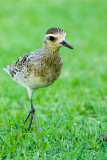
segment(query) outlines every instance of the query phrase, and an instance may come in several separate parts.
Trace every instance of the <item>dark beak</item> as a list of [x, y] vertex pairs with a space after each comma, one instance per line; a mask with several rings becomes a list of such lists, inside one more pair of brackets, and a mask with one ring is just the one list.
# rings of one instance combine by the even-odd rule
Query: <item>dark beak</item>
[[73, 47], [65, 41], [62, 41], [61, 43], [62, 45], [71, 49], [73, 49]]

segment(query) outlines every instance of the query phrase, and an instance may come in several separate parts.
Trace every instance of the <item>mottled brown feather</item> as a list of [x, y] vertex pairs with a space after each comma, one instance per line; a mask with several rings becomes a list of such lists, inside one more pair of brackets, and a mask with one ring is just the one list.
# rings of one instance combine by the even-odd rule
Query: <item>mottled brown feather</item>
[[48, 85], [54, 82], [59, 76], [61, 72], [62, 68], [62, 61], [58, 51], [56, 52], [49, 53], [49, 51], [42, 48], [38, 50], [35, 50], [37, 51], [27, 53], [20, 57], [19, 58], [15, 63], [10, 66], [10, 73], [13, 79], [19, 82], [20, 80], [24, 82], [27, 81], [28, 77], [30, 77], [32, 75], [34, 79], [38, 78], [38, 76], [41, 80], [41, 82], [45, 82], [47, 86]]
[[46, 33], [46, 35], [49, 34], [64, 34], [65, 33], [64, 30], [63, 30], [59, 28], [51, 27], [53, 28], [48, 29]]

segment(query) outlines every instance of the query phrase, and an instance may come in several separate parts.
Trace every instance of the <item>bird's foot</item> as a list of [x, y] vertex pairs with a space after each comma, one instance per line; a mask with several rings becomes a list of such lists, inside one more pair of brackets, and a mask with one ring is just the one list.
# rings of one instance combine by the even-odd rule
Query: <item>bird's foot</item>
[[30, 124], [29, 122], [28, 130], [30, 130], [31, 125], [32, 123], [33, 118], [34, 120], [37, 132], [38, 136], [39, 134], [39, 132], [36, 120], [35, 114], [35, 110], [36, 109], [32, 108], [29, 113], [25, 120], [25, 123], [31, 114]]
[[30, 115], [31, 114], [34, 112], [35, 114], [35, 109], [33, 109], [35, 108], [31, 109], [27, 117], [26, 118], [24, 124], [26, 122]]

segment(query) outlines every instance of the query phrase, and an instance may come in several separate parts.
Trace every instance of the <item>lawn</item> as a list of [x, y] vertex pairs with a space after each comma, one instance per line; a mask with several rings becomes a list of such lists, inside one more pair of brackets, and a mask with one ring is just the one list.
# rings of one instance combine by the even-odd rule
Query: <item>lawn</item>
[[[107, 1], [105, 0], [58, 0], [37, 1], [33, 0], [17, 0], [19, 1], [11, 0], [0, 1], [0, 80], [0, 160], [7, 160], [11, 159], [20, 160], [26, 159], [27, 160], [60, 160], [107, 160], [107, 142], [101, 135], [107, 135]], [[70, 43], [74, 48], [74, 50], [70, 50], [67, 48], [61, 47], [60, 54], [63, 60], [63, 70], [61, 75], [55, 83], [49, 87], [37, 90], [33, 98], [39, 130], [40, 132], [39, 136], [37, 135], [34, 123], [34, 121], [30, 131], [27, 131], [29, 121], [24, 125], [24, 121], [30, 109], [30, 104], [26, 89], [21, 86], [12, 80], [7, 73], [2, 70], [3, 67], [14, 62], [23, 54], [37, 49], [42, 47], [44, 37], [46, 30], [51, 27], [58, 27], [64, 29], [66, 32], [66, 41]]]

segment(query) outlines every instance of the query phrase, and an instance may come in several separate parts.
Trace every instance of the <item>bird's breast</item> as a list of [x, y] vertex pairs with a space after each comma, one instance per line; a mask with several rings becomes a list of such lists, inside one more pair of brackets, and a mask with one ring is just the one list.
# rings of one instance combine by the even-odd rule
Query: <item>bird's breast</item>
[[63, 64], [62, 60], [60, 56], [56, 56], [52, 57], [46, 57], [42, 60], [41, 61], [40, 63], [39, 61], [39, 67], [37, 70], [37, 66], [34, 71], [34, 76], [36, 77], [40, 77], [41, 81], [46, 85], [48, 85], [52, 83], [58, 78], [61, 73]]
[[47, 66], [47, 73], [45, 79], [47, 82], [48, 83], [52, 83], [58, 78], [61, 73], [62, 69], [62, 64], [63, 66], [61, 58], [59, 58], [55, 60], [55, 57], [54, 60], [49, 60]]

